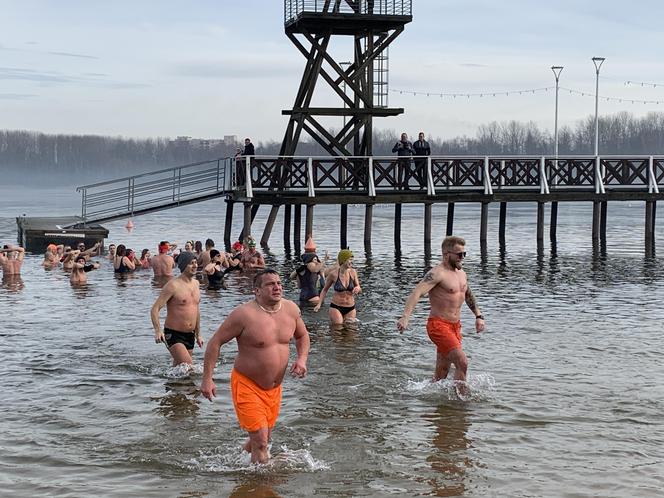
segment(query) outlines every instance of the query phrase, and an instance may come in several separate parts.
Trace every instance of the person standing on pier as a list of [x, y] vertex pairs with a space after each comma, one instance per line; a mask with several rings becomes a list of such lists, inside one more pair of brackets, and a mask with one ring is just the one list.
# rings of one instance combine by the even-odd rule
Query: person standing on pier
[[[200, 292], [199, 283], [195, 277], [197, 270], [197, 261], [194, 253], [188, 252], [182, 252], [178, 259], [178, 266], [182, 274], [166, 284], [151, 309], [151, 319], [154, 330], [155, 343], [165, 343], [173, 359], [173, 367], [184, 363], [192, 365], [193, 361], [192, 356], [195, 343], [202, 348], [203, 342], [200, 333]], [[160, 326], [159, 312], [164, 306], [168, 307], [163, 332]]]
[[254, 156], [255, 154], [255, 149], [253, 143], [252, 143], [250, 138], [245, 138], [245, 142], [244, 148], [242, 154], [244, 156]]
[[23, 263], [25, 254], [25, 248], [17, 246], [4, 245], [3, 249], [0, 249], [0, 266], [3, 271], [3, 276], [18, 275], [20, 274], [21, 267]]
[[398, 157], [398, 168], [396, 181], [397, 183], [397, 188], [400, 190], [404, 189], [409, 191], [409, 180], [411, 176], [410, 168], [411, 164], [411, 158], [414, 153], [413, 144], [408, 140], [408, 136], [406, 133], [402, 133], [399, 141], [397, 141], [392, 150], [393, 153], [397, 153]]
[[211, 401], [216, 395], [216, 386], [213, 379], [213, 373], [219, 357], [221, 346], [235, 339], [239, 348], [231, 374], [230, 384], [233, 403], [240, 426], [249, 433], [249, 438], [242, 448], [251, 453], [251, 463], [266, 463], [269, 459], [268, 444], [280, 410], [282, 394], [282, 382], [288, 366], [290, 341], [295, 338], [297, 357], [290, 369], [291, 375], [301, 378], [306, 375], [310, 340], [298, 306], [292, 301], [283, 299], [283, 287], [278, 273], [270, 268], [258, 272], [253, 281], [254, 300], [239, 306], [232, 311], [209, 340], [205, 353], [203, 375], [201, 385], [201, 394]]
[[416, 155], [414, 176], [422, 189], [425, 189], [427, 185], [427, 159], [423, 156], [427, 156], [431, 155], [431, 149], [429, 144], [425, 139], [424, 132], [420, 132], [417, 141], [413, 143], [414, 156]]
[[429, 293], [430, 312], [426, 327], [428, 335], [437, 348], [437, 357], [433, 381], [436, 382], [447, 377], [451, 364], [455, 366], [454, 380], [458, 381], [457, 392], [464, 396], [467, 392], [466, 380], [468, 361], [461, 344], [462, 339], [460, 317], [462, 305], [464, 301], [475, 317], [475, 326], [477, 333], [482, 332], [486, 326], [477, 301], [468, 284], [466, 274], [462, 267], [462, 262], [466, 255], [464, 238], [455, 236], [447, 236], [442, 243], [443, 258], [440, 264], [429, 270], [408, 297], [402, 317], [397, 322], [397, 327], [400, 333], [407, 329], [411, 314], [422, 295]]

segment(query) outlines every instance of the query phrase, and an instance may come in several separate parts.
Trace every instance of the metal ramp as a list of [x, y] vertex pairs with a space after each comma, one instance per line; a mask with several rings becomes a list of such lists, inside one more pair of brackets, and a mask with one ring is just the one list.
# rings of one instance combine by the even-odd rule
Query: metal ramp
[[233, 158], [227, 157], [170, 168], [137, 175], [77, 187], [77, 192], [81, 192], [82, 197], [81, 212], [81, 221], [75, 225], [109, 221], [157, 211], [203, 201], [222, 196], [232, 191], [232, 167], [235, 162]]

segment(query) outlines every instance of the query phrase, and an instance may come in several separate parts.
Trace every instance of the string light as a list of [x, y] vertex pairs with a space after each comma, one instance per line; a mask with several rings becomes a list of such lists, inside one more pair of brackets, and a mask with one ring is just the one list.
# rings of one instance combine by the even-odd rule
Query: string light
[[629, 80], [625, 82], [625, 86], [631, 86], [636, 85], [636, 86], [657, 88], [658, 86], [660, 87], [664, 87], [664, 83], [653, 83], [647, 82], [633, 81]]
[[[507, 96], [511, 93], [520, 95], [525, 94], [533, 94], [545, 92], [556, 87], [549, 86], [531, 89], [515, 90], [500, 92], [487, 91], [480, 93], [441, 93], [414, 91], [410, 90], [391, 89], [390, 92], [398, 92], [401, 96], [405, 93], [415, 96], [424, 96], [428, 97], [433, 96], [442, 98], [449, 97], [455, 99], [458, 97], [465, 97], [469, 99], [476, 97], [480, 98], [491, 95], [492, 97]], [[651, 104], [657, 105], [664, 104], [664, 100], [651, 100], [629, 99], [606, 96], [598, 96], [603, 100], [623, 103], [624, 102]], [[564, 87], [558, 87], [562, 90], [566, 91], [570, 94], [574, 94], [586, 97], [594, 97], [594, 94]]]
[[508, 97], [510, 93], [517, 93], [521, 94], [526, 93], [531, 93], [533, 94], [547, 91], [556, 87], [548, 86], [550, 87], [545, 87], [530, 89], [506, 91], [502, 92], [487, 91], [479, 93], [444, 93], [428, 92], [408, 90], [398, 89], [391, 89], [392, 92], [397, 92], [402, 95], [405, 93], [415, 96], [423, 96], [449, 97], [455, 98], [458, 97], [465, 97], [469, 98], [474, 97], [483, 97], [486, 95], [490, 94], [495, 97], [503, 95]]

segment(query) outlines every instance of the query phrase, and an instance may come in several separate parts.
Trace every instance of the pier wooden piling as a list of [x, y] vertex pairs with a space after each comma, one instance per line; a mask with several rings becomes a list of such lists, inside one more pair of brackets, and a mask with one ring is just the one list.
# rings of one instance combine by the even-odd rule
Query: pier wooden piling
[[314, 212], [314, 204], [307, 204], [306, 207], [305, 238], [305, 244], [308, 239], [313, 237]]
[[453, 235], [454, 215], [454, 210], [455, 204], [452, 202], [447, 202], [447, 209], [446, 232], [446, 236]]
[[431, 254], [432, 230], [432, 203], [424, 203], [424, 248], [425, 254]]
[[224, 236], [224, 244], [227, 252], [231, 252], [231, 239], [232, 223], [233, 215], [234, 201], [230, 199], [226, 199], [226, 211], [225, 215]]
[[284, 250], [288, 255], [291, 251], [290, 237], [291, 217], [291, 210], [292, 208], [290, 204], [286, 204], [284, 207], [284, 215], [283, 236]]
[[537, 233], [536, 238], [537, 248], [537, 252], [540, 253], [543, 251], [544, 243], [544, 231], [545, 209], [545, 202], [537, 202]]
[[340, 248], [348, 248], [347, 235], [347, 222], [348, 204], [341, 204], [340, 211]]
[[503, 248], [505, 245], [506, 222], [507, 212], [507, 202], [501, 202], [499, 210], [499, 245]]
[[402, 207], [400, 203], [395, 203], [394, 218], [394, 246], [396, 254], [401, 254], [401, 223]]
[[280, 205], [273, 205], [268, 216], [261, 240], [260, 242], [262, 247], [269, 248], [268, 242], [275, 222], [279, 211]]
[[367, 254], [371, 254], [372, 225], [373, 213], [373, 205], [368, 203], [365, 207], [364, 232], [364, 249]]
[[293, 240], [295, 253], [298, 254], [300, 253], [301, 243], [301, 214], [302, 208], [301, 204], [296, 204], [294, 207], [294, 212], [293, 235], [294, 235]]
[[555, 246], [557, 239], [557, 223], [558, 205], [558, 201], [552, 201], [550, 209], [550, 220], [549, 233], [551, 245]]
[[482, 202], [481, 205], [480, 228], [480, 244], [484, 243], [486, 246], [488, 234], [488, 210], [489, 202]]

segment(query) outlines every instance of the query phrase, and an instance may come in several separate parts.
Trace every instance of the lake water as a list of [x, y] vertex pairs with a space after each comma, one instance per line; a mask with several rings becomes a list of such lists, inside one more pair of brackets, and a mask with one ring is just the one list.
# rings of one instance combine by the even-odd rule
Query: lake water
[[[395, 326], [409, 291], [438, 258], [446, 220], [446, 205], [434, 206], [434, 243], [432, 261], [424, 261], [422, 206], [404, 206], [403, 257], [395, 258], [392, 243], [392, 208], [380, 205], [374, 212], [373, 254], [368, 259], [362, 249], [363, 208], [349, 208], [349, 240], [364, 292], [358, 299], [358, 326], [331, 331], [325, 314], [302, 309], [312, 341], [308, 376], [303, 380], [285, 379], [282, 411], [273, 436], [271, 465], [253, 468], [239, 449], [245, 437], [237, 424], [229, 394], [229, 375], [236, 348], [224, 345], [215, 377], [220, 393], [212, 404], [198, 394], [203, 350], [196, 349], [194, 373], [171, 369], [167, 350], [153, 341], [149, 310], [159, 291], [146, 271], [118, 280], [108, 262], [89, 276], [87, 288], [72, 288], [63, 270], [46, 271], [40, 267], [41, 255], [27, 255], [20, 282], [4, 282], [0, 290], [0, 404], [0, 495], [16, 497], [55, 496], [77, 497], [332, 496], [544, 496], [587, 497], [661, 496], [664, 483], [664, 350], [661, 346], [664, 315], [664, 270], [660, 259], [643, 256], [644, 204], [609, 204], [606, 251], [593, 250], [590, 233], [591, 204], [559, 204], [557, 251], [536, 254], [536, 205], [509, 205], [506, 250], [498, 249], [498, 206], [491, 206], [487, 254], [480, 257], [478, 205], [456, 205], [455, 233], [467, 238], [466, 272], [486, 318], [487, 332], [477, 336], [472, 315], [463, 307], [464, 347], [470, 359], [471, 400], [457, 400], [449, 383], [430, 384], [436, 354], [424, 331], [428, 309], [424, 299], [417, 307], [409, 331], [400, 337]], [[223, 239], [224, 202], [219, 200], [135, 218], [135, 229], [128, 234], [122, 221], [108, 223], [110, 241], [155, 251], [158, 240]], [[25, 190], [0, 187], [0, 243], [16, 241], [15, 215], [76, 214], [80, 199], [68, 190]], [[233, 275], [225, 292], [201, 291], [202, 334], [207, 339], [233, 307], [251, 298], [248, 277]], [[315, 214], [315, 237], [320, 253], [338, 251], [338, 207], [318, 207]], [[284, 278], [297, 263], [283, 254], [280, 213], [267, 260]], [[254, 232], [261, 235], [267, 210], [257, 216]], [[296, 299], [298, 289], [288, 281], [285, 296]], [[237, 212], [234, 234], [239, 232], [242, 212]], [[663, 247], [662, 229], [657, 229], [657, 245]]]

